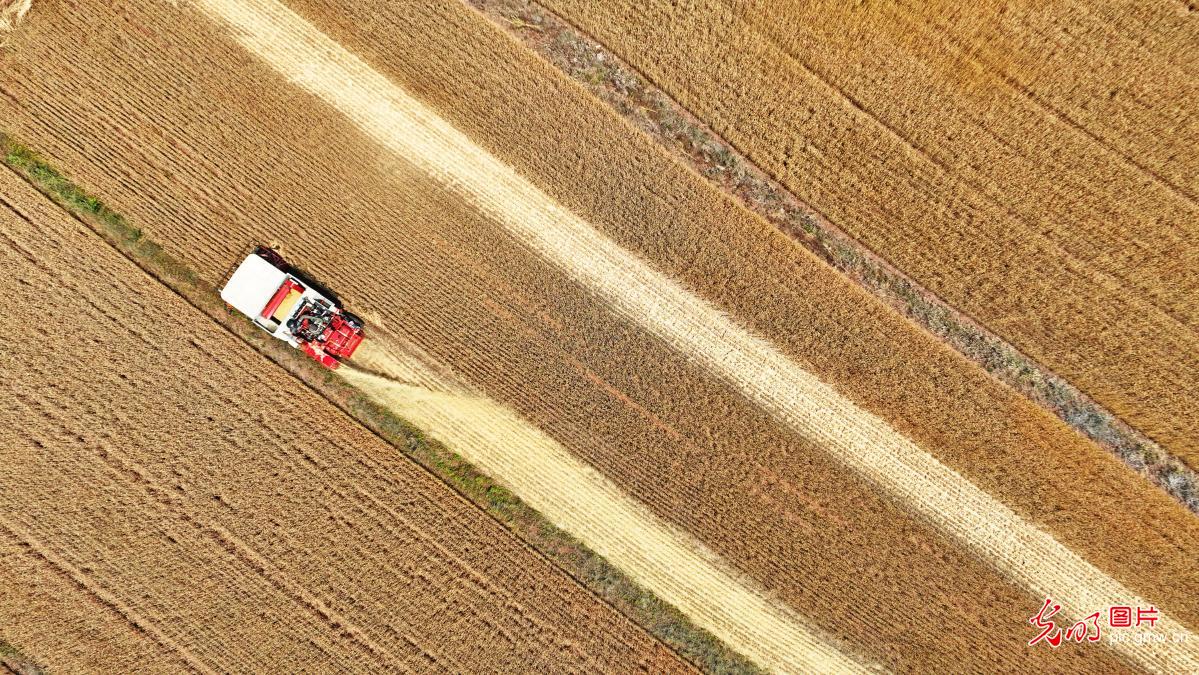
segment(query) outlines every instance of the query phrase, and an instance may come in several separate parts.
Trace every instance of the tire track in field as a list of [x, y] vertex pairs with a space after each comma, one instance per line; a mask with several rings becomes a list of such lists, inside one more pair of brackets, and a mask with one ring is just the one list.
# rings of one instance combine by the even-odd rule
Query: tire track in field
[[34, 554], [92, 596], [103, 605], [110, 608], [123, 618], [134, 629], [147, 635], [180, 657], [193, 671], [215, 675], [217, 671], [210, 668], [187, 649], [173, 640], [154, 624], [123, 603], [115, 596], [107, 592], [86, 574], [58, 555], [36, 537], [10, 521], [0, 514], [0, 528], [28, 546]]
[[[239, 42], [293, 82], [337, 109], [383, 146], [404, 157], [497, 220], [529, 248], [608, 301], [620, 313], [721, 376], [751, 400], [804, 437], [815, 442], [960, 541], [1036, 595], [1058, 597], [1070, 615], [1078, 618], [1096, 608], [1119, 604], [1150, 604], [940, 462], [874, 415], [863, 410], [793, 362], [771, 344], [743, 330], [721, 312], [616, 245], [461, 134], [412, 97], [283, 6], [271, 1], [206, 0], [196, 3], [213, 18], [232, 27]], [[1160, 628], [1190, 639], [1165, 645], [1115, 643], [1112, 647], [1143, 667], [1171, 671], [1199, 669], [1199, 644], [1187, 629], [1164, 613]], [[418, 392], [408, 392], [411, 405], [419, 402]]]
[[[275, 564], [250, 542], [236, 535], [219, 522], [190, 507], [184, 500], [172, 497], [170, 489], [161, 482], [164, 476], [157, 476], [116, 446], [107, 448], [101, 459], [117, 475], [140, 487], [168, 513], [194, 527], [233, 559], [259, 576], [319, 619], [361, 645], [382, 664], [410, 671], [388, 648], [371, 639], [367, 630], [336, 608], [333, 596], [327, 589], [307, 588], [285, 569]], [[389, 535], [398, 536], [386, 520], [394, 519], [410, 529], [412, 536], [444, 554], [447, 561], [466, 570], [477, 586], [470, 589], [482, 602], [492, 596], [505, 598], [509, 606], [523, 613], [525, 609], [505, 587], [496, 585], [426, 532], [421, 531], [411, 520], [354, 485], [354, 492], [386, 512], [386, 517], [359, 505], [358, 527], [375, 520]], [[429, 660], [429, 664], [458, 671], [467, 669], [450, 656], [439, 653], [435, 645], [422, 644], [412, 634], [396, 632], [389, 624], [382, 627]], [[283, 448], [276, 452], [286, 463], [306, 471], [308, 484], [351, 499], [328, 485], [328, 473], [310, 470], [312, 459], [305, 455], [307, 462], [285, 457], [289, 449]], [[94, 311], [152, 347], [158, 347], [133, 326], [122, 325], [117, 317], [89, 299], [84, 299]], [[24, 404], [52, 420], [69, 436], [82, 431], [72, 426], [70, 421], [30, 400]], [[9, 243], [40, 270], [53, 278], [61, 276], [61, 272], [45, 264], [13, 238]], [[526, 620], [550, 634], [557, 634], [557, 628], [536, 615], [526, 614]], [[562, 639], [557, 648], [573, 652], [580, 661], [589, 656], [566, 639]], [[213, 352], [211, 358], [218, 364], [234, 369], [238, 367], [235, 362], [226, 363], [219, 352]], [[386, 476], [386, 471], [366, 457], [360, 461], [371, 463], [373, 473]], [[264, 438], [262, 447], [272, 447], [272, 438]], [[242, 410], [246, 418], [253, 417], [253, 410]], [[228, 401], [232, 408], [241, 408], [237, 401]], [[210, 383], [199, 383], [202, 389], [211, 389]], [[348, 477], [345, 484], [352, 485], [355, 481]], [[8, 239], [2, 231], [0, 238]]]
[[[1053, 64], [1060, 67], [1062, 58], [1078, 61], [1085, 55], [1078, 53], [1089, 46], [1097, 24], [1109, 30], [1107, 49], [1113, 59], [1087, 72], [1086, 82], [1075, 83], [1081, 91], [1094, 93], [1094, 83], [1109, 74], [1112, 63], [1120, 63], [1143, 78], [1147, 88], [1171, 92], [1170, 100], [1136, 101], [1132, 106], [1143, 109], [1139, 119], [1142, 133], [1177, 131], [1185, 145], [1190, 135], [1185, 130], [1164, 128], [1162, 118], [1187, 107], [1187, 92], [1156, 78], [1169, 67], [1185, 74], [1190, 65], [1173, 58], [1162, 48], [1171, 43], [1183, 48], [1191, 43], [1193, 36], [1160, 32], [1169, 29], [1163, 21], [1165, 3], [1144, 3], [1144, 10], [1158, 16], [1143, 16], [1139, 22], [1127, 21], [1132, 18], [1118, 2], [1099, 5], [1072, 2], [1056, 4], [1054, 13], [1066, 20], [1056, 27], [1072, 38], [1062, 51], [1051, 54]], [[1112, 124], [1112, 118], [1121, 116], [1103, 105], [1089, 111], [1092, 117], [1089, 121], [1078, 114], [1088, 106], [1076, 98], [1055, 102], [1045, 93], [1054, 89], [1051, 81], [1036, 81], [1035, 73], [1019, 73], [1018, 59], [1007, 68], [1000, 57], [1005, 47], [1013, 49], [1011, 27], [996, 27], [995, 43], [974, 49], [959, 32], [961, 19], [986, 20], [969, 12], [953, 19], [937, 12], [913, 11], [897, 3], [883, 8], [918, 31], [929, 29], [950, 42], [958, 53], [977, 60], [978, 64], [998, 77], [1006, 86], [1143, 174], [1147, 179], [1159, 181], [1168, 189], [1193, 206], [1199, 206], [1199, 198], [1193, 186], [1184, 184], [1187, 169], [1170, 167], [1176, 158], [1153, 147], [1142, 159], [1119, 140], [1129, 141], [1121, 127], [1133, 120]], [[1035, 31], [1037, 26], [1029, 20], [1029, 7], [1017, 6], [1000, 23], [1015, 21], [1023, 31]], [[1161, 61], [1156, 71], [1145, 66], [1150, 54]], [[1128, 82], [1103, 80], [1110, 87], [1124, 88]], [[1104, 117], [1108, 117], [1109, 125], [1095, 123]], [[1119, 19], [1104, 14], [1113, 10]]]
[[[125, 484], [142, 493], [145, 500], [161, 509], [161, 513], [189, 526], [201, 538], [211, 541], [228, 560], [258, 576], [264, 584], [295, 602], [297, 607], [308, 612], [315, 620], [340, 631], [341, 635], [360, 646], [363, 653], [377, 660], [378, 664], [398, 668], [405, 664], [390, 651], [372, 640], [365, 631], [333, 608], [326, 598], [316, 596], [248, 543], [218, 523], [205, 518], [183, 499], [173, 496], [172, 491], [155, 480], [148, 470], [114, 444], [107, 444], [94, 457], [97, 463]], [[78, 436], [82, 430], [76, 423], [38, 401], [17, 394], [14, 399], [53, 424], [64, 434]], [[409, 638], [404, 638], [418, 651], [435, 659], [436, 655]], [[130, 620], [137, 627], [146, 619], [132, 614]], [[205, 666], [205, 672], [218, 672]], [[9, 524], [9, 529], [15, 533], [16, 529]]]
[[[986, 189], [978, 179], [959, 173], [942, 158], [931, 152], [902, 129], [885, 119], [866, 102], [850, 92], [827, 72], [804, 59], [802, 54], [790, 48], [771, 33], [749, 22], [745, 22], [745, 29], [757, 37], [777, 48], [795, 69], [816, 83], [833, 97], [841, 101], [867, 124], [879, 130], [922, 164], [932, 167], [947, 180], [959, 181], [992, 208], [1024, 226], [1026, 236], [1041, 242], [1044, 248], [1072, 265], [1085, 270], [1106, 287], [1114, 291], [1129, 289], [1144, 292], [1128, 275], [1102, 268], [1053, 238], [1038, 233], [1036, 222]], [[1180, 188], [1149, 168], [1137, 163], [1118, 151], [1104, 144], [1101, 139], [1056, 109], [1045, 104], [999, 69], [992, 69], [1003, 83], [1044, 109], [1047, 115], [1056, 119], [1065, 127], [1082, 134], [1150, 180], [1156, 180], [1190, 207], [1198, 206], [1194, 200]], [[1149, 297], [1148, 303], [1181, 329], [1194, 333], [1199, 332], [1189, 321], [1186, 314], [1157, 298]], [[872, 255], [882, 258], [881, 253], [859, 242]], [[968, 319], [981, 324], [979, 317], [969, 314]], [[958, 44], [959, 53], [965, 55], [964, 49]]]
[[[362, 476], [343, 476], [313, 448], [297, 453], [284, 448], [275, 453], [284, 463], [303, 468], [307, 482], [344, 500], [358, 513], [357, 523], [374, 523], [396, 542], [410, 538], [423, 543], [442, 558], [445, 565], [459, 568], [461, 576], [455, 581], [480, 603], [500, 603], [522, 616], [522, 621], [537, 627], [544, 634], [555, 638], [555, 649], [574, 655], [573, 662], [584, 663], [590, 656], [555, 625], [533, 612], [506, 585], [498, 584], [469, 560], [454, 551], [441, 540], [423, 529], [410, 515], [389, 505], [370, 491], [363, 488]], [[401, 638], [428, 656], [432, 662], [446, 661], [451, 670], [461, 672], [470, 668], [454, 659], [453, 655], [439, 653], [435, 646], [420, 645], [412, 635], [400, 634]], [[369, 475], [382, 477], [384, 485], [388, 480], [388, 469], [368, 455], [363, 455], [356, 460], [369, 470]], [[373, 551], [362, 551], [358, 555], [384, 565], [386, 571], [391, 572], [395, 563], [381, 560]], [[492, 628], [514, 643], [522, 638], [501, 625], [496, 625]], [[332, 473], [343, 480], [340, 484], [348, 486], [348, 492], [338, 489], [339, 482], [329, 480]], [[421, 570], [405, 570], [401, 573], [414, 577], [420, 576]], [[602, 670], [602, 663], [590, 662], [590, 667]], [[386, 615], [387, 606], [379, 606], [375, 611]], [[407, 532], [393, 527], [388, 521], [399, 523]], [[408, 623], [401, 618], [400, 622], [407, 627]]]
[[980, 52], [972, 51], [955, 35], [948, 23], [924, 18], [923, 22], [953, 44], [958, 54], [975, 60], [992, 73], [1005, 85], [1044, 111], [1046, 115], [1054, 119], [1067, 128], [1087, 138], [1142, 175], [1148, 180], [1157, 182], [1178, 198], [1192, 207], [1199, 207], [1199, 196], [1194, 192], [1118, 147], [1039, 94], [1035, 89], [1023, 82], [1000, 65]]
[[[79, 654], [79, 635], [93, 635], [104, 648], [87, 650], [82, 659], [77, 659], [78, 669], [93, 672], [142, 672], [178, 661], [180, 670], [188, 667], [170, 649], [124, 619], [115, 608], [107, 605], [80, 585], [69, 575], [45, 559], [30, 544], [0, 527], [0, 569], [8, 586], [0, 596], [0, 642], [16, 643], [21, 654], [14, 665], [11, 657], [0, 657], [0, 666], [6, 665], [20, 673], [21, 660], [46, 670], [61, 662], [67, 654]], [[36, 660], [28, 654], [38, 654]]]
[[[1071, 264], [1064, 267], [1005, 222], [1004, 217], [967, 192], [950, 190], [900, 152], [886, 137], [850, 123], [846, 108], [806, 87], [778, 87], [778, 81], [792, 81], [776, 51], [713, 11], [686, 11], [668, 3], [590, 3], [567, 0], [541, 0], [573, 17], [743, 149], [749, 148], [754, 161], [797, 190], [847, 230], [970, 315], [984, 318], [996, 331], [1171, 450], [1184, 457], [1194, 446], [1194, 416], [1183, 393], [1194, 391], [1196, 336], [1169, 322], [1145, 300], [1102, 284]], [[1080, 215], [1052, 223], [1056, 236], [1080, 248], [1099, 247], [1070, 237], [1070, 221], [1093, 220], [1088, 241], [1133, 240], [1130, 246], [1106, 250], [1115, 266], [1139, 266], [1153, 257], [1162, 270], [1186, 270], [1150, 251], [1152, 244], [1134, 241], [1141, 230], [1113, 227], [1101, 205], [1058, 204], [1057, 212]], [[1145, 198], [1134, 175], [1124, 178], [1114, 212], [1130, 213], [1145, 232], [1171, 230], [1151, 201], [1141, 210], [1126, 211], [1125, 201]], [[1194, 301], [1167, 278], [1139, 280], [1187, 305]], [[1037, 133], [1021, 136], [1023, 145], [1037, 145]], [[1003, 179], [991, 162], [981, 169]], [[974, 162], [975, 154], [963, 150], [964, 164]], [[1011, 269], [1025, 270], [1024, 278], [1012, 279]], [[712, 2], [698, 2], [688, 9], [709, 8]], [[1098, 183], [1111, 173], [1106, 169], [1092, 179]], [[1004, 106], [996, 104], [990, 114], [1002, 115]], [[1059, 198], [1070, 202], [1070, 190], [1064, 189]], [[1050, 187], [1033, 189], [1033, 193], [1056, 192]], [[1044, 145], [1058, 147], [1061, 134]], [[1163, 191], [1162, 204], [1175, 202]]]

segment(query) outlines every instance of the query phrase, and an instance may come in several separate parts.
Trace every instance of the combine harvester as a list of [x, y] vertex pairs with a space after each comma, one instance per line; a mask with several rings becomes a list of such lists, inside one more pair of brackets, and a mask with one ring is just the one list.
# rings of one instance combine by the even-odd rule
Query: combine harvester
[[260, 246], [239, 265], [222, 290], [221, 297], [228, 305], [252, 319], [254, 323], [272, 335], [303, 351], [326, 367], [335, 370], [342, 360], [349, 358], [362, 341], [363, 322], [358, 317], [343, 310], [333, 301], [314, 288], [315, 284], [302, 280], [277, 252], [270, 248]]

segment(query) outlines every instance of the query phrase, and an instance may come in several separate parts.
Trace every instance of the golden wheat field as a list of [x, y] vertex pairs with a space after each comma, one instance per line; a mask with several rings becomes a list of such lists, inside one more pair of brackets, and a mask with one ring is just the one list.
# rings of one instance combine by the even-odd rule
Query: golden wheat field
[[1179, 2], [1126, 10], [1096, 8], [1035, 9], [1035, 3], [982, 4], [975, 10], [951, 3], [547, 3], [615, 50], [829, 220], [1194, 464], [1199, 341], [1195, 338], [1199, 214], [1194, 173], [1186, 170], [1196, 128], [1193, 56], [1170, 50], [1195, 42], [1197, 30]]
[[[922, 671], [1199, 672], [1199, 523], [1194, 512], [1096, 443], [896, 311], [695, 172], [585, 86], [608, 71], [565, 72], [508, 31], [543, 32], [536, 17], [555, 13], [580, 36], [598, 41], [826, 220], [1194, 467], [1199, 345], [1194, 329], [1197, 247], [1193, 141], [1191, 25], [1166, 6], [956, 8], [953, 4], [499, 1], [134, 0], [77, 7], [62, 1], [35, 2], [2, 49], [0, 127], [104, 202], [203, 282], [218, 288], [253, 244], [272, 243], [368, 320], [366, 344], [338, 376], [472, 464], [675, 614], [633, 613], [600, 597], [591, 563], [569, 567], [448, 485], [178, 296], [8, 170], [2, 174], [5, 329], [0, 537], [0, 640], [48, 671], [667, 671], [714, 668], [702, 641], [741, 656], [735, 669], [789, 672]], [[1049, 597], [1063, 629], [1114, 606], [1154, 607], [1156, 625], [1050, 646], [1030, 621]]]

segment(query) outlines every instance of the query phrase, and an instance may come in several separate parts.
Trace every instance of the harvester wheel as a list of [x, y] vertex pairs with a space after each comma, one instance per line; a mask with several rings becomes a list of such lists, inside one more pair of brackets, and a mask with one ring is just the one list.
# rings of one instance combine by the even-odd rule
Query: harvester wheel
[[356, 315], [343, 311], [341, 313], [344, 320], [359, 330], [365, 326], [363, 320]]

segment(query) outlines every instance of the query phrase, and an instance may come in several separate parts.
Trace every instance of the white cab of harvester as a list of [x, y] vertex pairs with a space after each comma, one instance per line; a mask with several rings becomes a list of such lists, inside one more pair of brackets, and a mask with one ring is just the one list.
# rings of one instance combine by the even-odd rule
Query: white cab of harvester
[[260, 246], [239, 265], [221, 291], [221, 298], [233, 308], [250, 318], [257, 325], [274, 336], [302, 350], [328, 368], [336, 368], [341, 361], [350, 357], [363, 339], [363, 322], [357, 317], [344, 311], [305, 281], [290, 273], [291, 267], [272, 249]]
[[[263, 330], [293, 346], [300, 346], [288, 329], [288, 320], [304, 300], [314, 297], [327, 301], [325, 296], [310, 288], [304, 288], [300, 281], [257, 255], [249, 255], [237, 268], [221, 292], [221, 298], [235, 309], [253, 320]], [[301, 287], [268, 317], [263, 317], [263, 311], [276, 293], [288, 280]]]
[[[263, 317], [262, 313], [275, 294], [291, 276], [258, 255], [250, 255], [241, 264], [233, 274], [221, 292], [222, 299], [231, 306], [251, 319], [259, 326], [276, 337], [298, 346], [287, 327], [287, 316], [281, 316], [277, 309], [273, 317]], [[300, 303], [293, 301], [286, 307], [278, 308], [293, 311]], [[303, 295], [323, 297], [311, 289], [306, 289]]]

